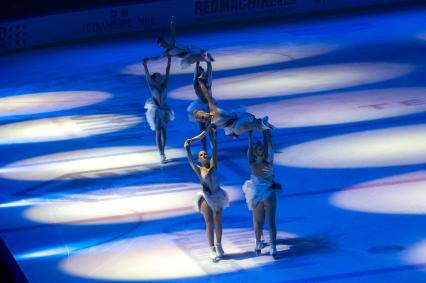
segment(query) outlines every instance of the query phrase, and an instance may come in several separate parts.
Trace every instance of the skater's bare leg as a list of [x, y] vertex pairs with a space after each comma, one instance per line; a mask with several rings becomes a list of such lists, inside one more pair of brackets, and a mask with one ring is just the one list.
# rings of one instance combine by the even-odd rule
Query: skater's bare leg
[[217, 243], [221, 243], [222, 235], [222, 210], [220, 210], [214, 214], [214, 222], [215, 226], [216, 238]]
[[262, 241], [261, 240], [264, 222], [265, 216], [265, 210], [263, 202], [260, 202], [253, 210], [253, 224], [256, 240], [258, 242]]
[[161, 138], [162, 146], [161, 144], [162, 148], [162, 153], [165, 157], [165, 153], [166, 137], [167, 139], [166, 133], [166, 129], [167, 131], [166, 127], [162, 127], [161, 130]]
[[276, 218], [275, 220], [276, 212], [276, 195], [275, 193], [271, 195], [270, 199], [268, 199], [266, 206], [265, 204], [266, 217], [268, 222], [271, 245], [270, 254], [276, 259], [277, 254], [276, 245], [276, 235], [277, 231], [276, 226]]
[[[199, 125], [200, 133], [201, 133], [206, 130], [206, 124], [202, 122], [199, 122], [198, 125]], [[205, 137], [203, 137], [201, 141], [203, 150], [206, 151], [207, 151], [207, 146], [206, 142], [207, 142]]]
[[223, 250], [221, 242], [222, 238], [222, 209], [221, 209], [214, 214], [214, 218], [216, 237], [216, 242], [217, 240], [215, 247], [216, 253], [218, 257], [218, 258], [222, 258], [224, 255], [224, 250]]
[[159, 152], [161, 156], [164, 155], [163, 145], [162, 138], [162, 131], [161, 127], [157, 127], [159, 128], [156, 128], [155, 132], [156, 136], [156, 142]]
[[268, 222], [271, 244], [276, 244], [276, 235], [277, 231], [276, 226], [276, 195], [275, 193], [271, 195], [270, 199], [265, 206], [266, 217]]
[[204, 218], [206, 225], [206, 234], [208, 242], [210, 247], [214, 247], [214, 227], [213, 212], [204, 199], [202, 199], [201, 202], [200, 209], [204, 217]]

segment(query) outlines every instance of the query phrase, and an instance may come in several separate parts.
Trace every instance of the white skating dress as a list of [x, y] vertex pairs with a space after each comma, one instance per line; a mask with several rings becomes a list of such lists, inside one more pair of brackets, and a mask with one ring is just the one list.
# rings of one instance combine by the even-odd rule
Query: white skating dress
[[[155, 88], [151, 88], [152, 96], [146, 100], [144, 108], [146, 109], [146, 118], [151, 130], [155, 131], [158, 127], [166, 127], [169, 121], [174, 120], [174, 113], [170, 106], [165, 102], [167, 97], [167, 91], [165, 88], [161, 98], [159, 91]], [[161, 104], [160, 101], [164, 101]]]
[[217, 168], [211, 159], [209, 169], [199, 166], [201, 174], [202, 179], [201, 177], [200, 181], [203, 187], [203, 191], [198, 193], [196, 203], [198, 212], [200, 210], [201, 198], [205, 199], [208, 205], [213, 211], [215, 214], [218, 210], [229, 206], [229, 200], [226, 192], [219, 186]]
[[260, 119], [256, 119], [255, 116], [245, 111], [246, 110], [242, 107], [235, 110], [225, 110], [218, 108], [219, 115], [210, 121], [217, 126], [216, 127], [220, 128], [224, 128], [225, 134], [229, 136], [237, 137], [243, 133], [252, 130], [258, 130], [262, 129], [262, 125]]
[[264, 171], [265, 178], [257, 177], [252, 174], [249, 180], [246, 180], [243, 186], [243, 190], [249, 210], [252, 210], [261, 202], [267, 203], [271, 199], [272, 195], [277, 193], [277, 190], [271, 188], [274, 179], [272, 163], [266, 165]]
[[173, 47], [167, 50], [167, 54], [174, 57], [179, 57], [180, 63], [181, 68], [184, 69], [190, 66], [190, 61], [195, 58], [201, 59], [203, 53], [207, 51], [203, 49], [192, 45], [183, 46], [185, 45], [174, 45]]

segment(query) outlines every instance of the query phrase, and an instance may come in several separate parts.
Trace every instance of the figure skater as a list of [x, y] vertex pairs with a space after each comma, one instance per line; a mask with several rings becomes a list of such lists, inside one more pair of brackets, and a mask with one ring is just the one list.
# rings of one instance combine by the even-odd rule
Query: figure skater
[[260, 255], [263, 245], [262, 238], [265, 213], [268, 222], [270, 239], [271, 243], [270, 250], [270, 254], [275, 259], [277, 255], [276, 242], [276, 226], [275, 221], [277, 192], [282, 186], [274, 181], [273, 166], [273, 156], [272, 139], [270, 130], [263, 130], [263, 143], [259, 141], [253, 144], [252, 131], [249, 132], [249, 143], [247, 155], [248, 160], [251, 170], [251, 177], [243, 184], [243, 189], [249, 210], [253, 210], [253, 222], [256, 241], [255, 246], [255, 251], [256, 255]]
[[[197, 99], [190, 104], [187, 108], [188, 116], [189, 120], [193, 122], [198, 122], [199, 128], [201, 133], [207, 129], [208, 123], [206, 122], [198, 121], [195, 117], [195, 113], [200, 110], [207, 112], [209, 112], [208, 102], [206, 98], [203, 93], [201, 85], [208, 89], [211, 89], [212, 81], [212, 67], [211, 63], [207, 65], [207, 72], [200, 66], [200, 62], [197, 61], [195, 68], [194, 73], [193, 83], [194, 91], [197, 97]], [[201, 140], [204, 151], [207, 151], [206, 139], [205, 137]], [[212, 140], [212, 137], [209, 138]], [[212, 133], [211, 131], [208, 133]]]
[[161, 48], [166, 49], [162, 55], [155, 57], [150, 58], [156, 60], [163, 58], [167, 56], [176, 57], [180, 58], [180, 64], [182, 69], [187, 68], [191, 64], [201, 61], [210, 62], [214, 61], [213, 56], [204, 49], [195, 46], [189, 45], [187, 46], [176, 44], [176, 38], [174, 17], [172, 17], [170, 24], [170, 41], [168, 42], [162, 37], [157, 37], [157, 43]]
[[[207, 151], [202, 150], [197, 154], [198, 160], [202, 166], [198, 165], [194, 162], [190, 146], [193, 142], [201, 139], [206, 135], [206, 131], [191, 139], [186, 140], [184, 146], [187, 151], [188, 160], [190, 165], [197, 175], [201, 183], [203, 190], [198, 194], [197, 203], [197, 209], [203, 214], [206, 225], [206, 232], [207, 238], [210, 248], [210, 257], [214, 263], [224, 256], [224, 252], [221, 244], [222, 234], [222, 210], [229, 205], [228, 197], [225, 191], [220, 188], [218, 180], [217, 161], [217, 151], [216, 130], [213, 126], [208, 129], [212, 132], [213, 142], [212, 157], [209, 161], [209, 157], [206, 152]], [[214, 231], [216, 235], [216, 245], [214, 245]]]
[[[252, 114], [247, 112], [242, 108], [234, 110], [225, 110], [218, 108], [215, 101], [212, 96], [211, 85], [207, 84], [204, 77], [198, 77], [199, 86], [206, 100], [207, 100], [210, 112], [202, 110], [197, 110], [194, 114], [195, 119], [201, 123], [210, 123], [220, 128], [224, 128], [226, 135], [234, 137], [237, 137], [243, 133], [248, 131], [259, 130], [266, 130], [274, 127], [268, 122], [268, 117], [266, 116], [261, 119], [257, 118]], [[211, 68], [211, 62], [207, 62], [208, 69]]]
[[167, 88], [170, 76], [171, 57], [167, 55], [167, 62], [166, 73], [164, 79], [160, 73], [156, 72], [151, 75], [148, 68], [147, 64], [149, 60], [148, 58], [143, 59], [143, 64], [148, 87], [149, 87], [151, 93], [151, 97], [147, 99], [145, 104], [146, 114], [146, 118], [151, 130], [155, 131], [156, 135], [156, 142], [159, 150], [161, 163], [165, 163], [168, 161], [165, 154], [166, 132], [169, 121], [174, 120], [174, 113], [170, 106], [166, 103], [167, 95]]

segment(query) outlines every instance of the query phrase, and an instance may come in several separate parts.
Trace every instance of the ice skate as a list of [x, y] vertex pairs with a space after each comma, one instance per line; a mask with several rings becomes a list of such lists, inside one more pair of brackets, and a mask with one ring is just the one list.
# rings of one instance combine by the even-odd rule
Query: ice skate
[[222, 247], [221, 243], [216, 243], [215, 247], [216, 253], [218, 258], [223, 258], [224, 254], [224, 251]]
[[210, 247], [210, 251], [209, 255], [211, 260], [212, 260], [212, 262], [216, 263], [218, 261], [218, 257], [217, 255], [215, 246], [211, 246], [213, 247]]
[[161, 156], [160, 154], [160, 162], [161, 164], [165, 164], [169, 162], [169, 161], [163, 153]]
[[261, 241], [256, 241], [255, 248], [255, 252], [256, 256], [260, 256], [261, 254], [261, 250], [263, 247], [263, 242]]
[[270, 255], [275, 259], [277, 259], [277, 251], [276, 246], [275, 244], [271, 244], [270, 251]]

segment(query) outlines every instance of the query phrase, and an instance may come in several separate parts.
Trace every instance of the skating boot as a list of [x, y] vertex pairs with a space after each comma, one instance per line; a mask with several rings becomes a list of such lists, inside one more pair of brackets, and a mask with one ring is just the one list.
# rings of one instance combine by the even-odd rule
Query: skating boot
[[275, 259], [277, 259], [277, 251], [276, 246], [275, 244], [271, 244], [270, 251], [270, 255]]
[[216, 251], [215, 246], [211, 246], [213, 247], [210, 247], [210, 251], [209, 255], [211, 260], [212, 260], [212, 262], [216, 263], [218, 261], [218, 257]]
[[256, 256], [260, 256], [261, 254], [261, 250], [263, 247], [263, 242], [261, 241], [256, 241], [255, 248], [255, 252]]
[[222, 247], [221, 243], [216, 243], [215, 248], [217, 256], [219, 259], [223, 258], [224, 254], [224, 251]]

